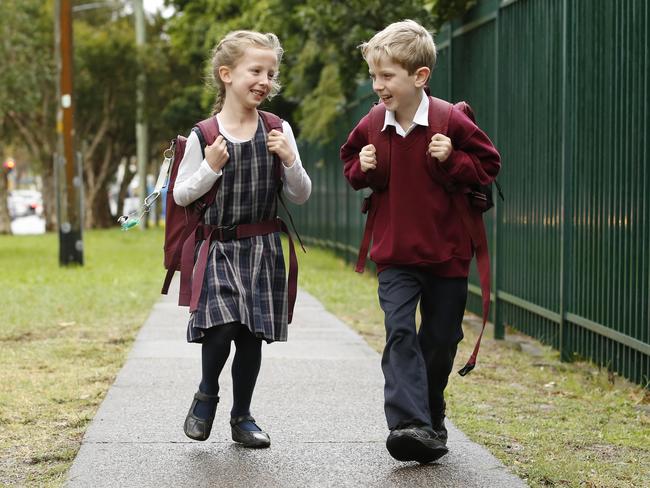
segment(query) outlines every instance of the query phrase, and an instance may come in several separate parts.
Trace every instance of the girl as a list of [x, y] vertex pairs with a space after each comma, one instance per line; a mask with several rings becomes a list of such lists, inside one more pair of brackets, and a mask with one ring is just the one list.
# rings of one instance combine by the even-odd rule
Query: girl
[[[282, 123], [282, 131], [266, 129], [256, 108], [279, 91], [278, 70], [283, 51], [275, 34], [236, 30], [228, 34], [215, 48], [212, 59], [212, 73], [216, 91], [214, 112], [221, 132], [213, 144], [206, 145], [203, 157], [200, 139], [194, 131], [189, 135], [174, 190], [176, 204], [187, 206], [210, 190], [220, 178], [220, 186], [214, 202], [204, 213], [204, 224], [230, 229], [237, 225], [267, 221], [277, 216], [278, 179], [272, 171], [274, 156], [282, 161], [282, 192], [292, 203], [303, 204], [311, 193], [311, 182], [301, 163], [292, 129], [286, 121]], [[209, 437], [219, 397], [219, 375], [229, 355], [232, 340], [236, 349], [232, 366], [233, 402], [230, 421], [233, 440], [249, 447], [269, 447], [270, 439], [250, 415], [250, 403], [260, 367], [262, 341], [285, 341], [287, 337], [287, 288], [283, 255], [279, 232], [239, 239], [206, 241], [210, 247], [198, 305], [190, 317], [187, 332], [188, 341], [202, 343], [202, 380], [192, 402], [184, 424], [185, 435], [196, 440], [205, 440]]]

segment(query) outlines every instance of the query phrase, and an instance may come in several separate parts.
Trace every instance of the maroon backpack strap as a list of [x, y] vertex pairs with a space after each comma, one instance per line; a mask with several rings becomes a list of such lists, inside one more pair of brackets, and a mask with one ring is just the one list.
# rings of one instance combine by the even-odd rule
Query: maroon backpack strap
[[[202, 151], [203, 153], [206, 146], [213, 144], [220, 133], [217, 116], [213, 116], [197, 123], [195, 127], [199, 131], [198, 135], [200, 140]], [[213, 187], [202, 197], [196, 201], [195, 205], [200, 212], [202, 212], [213, 203], [221, 181], [220, 177]]]
[[372, 107], [368, 114], [368, 129], [367, 142], [375, 146], [377, 163], [377, 169], [366, 172], [366, 177], [369, 187], [374, 191], [364, 199], [361, 212], [366, 214], [366, 222], [355, 268], [356, 272], [363, 273], [372, 239], [376, 210], [376, 199], [373, 192], [385, 189], [388, 183], [390, 172], [390, 159], [391, 147], [390, 130], [382, 131], [385, 119], [386, 109], [382, 102]]
[[[432, 164], [432, 173], [435, 179], [448, 189], [454, 205], [462, 220], [475, 249], [482, 299], [482, 329], [476, 342], [472, 355], [465, 365], [458, 373], [462, 376], [468, 374], [475, 366], [481, 341], [489, 314], [490, 304], [490, 265], [487, 238], [484, 224], [481, 213], [471, 209], [467, 197], [463, 191], [458, 191], [442, 172], [436, 170], [438, 165]], [[447, 135], [449, 131], [449, 122], [454, 105], [438, 98], [430, 97], [429, 112], [429, 120], [428, 141], [436, 133]], [[473, 120], [474, 113], [466, 102], [459, 102], [455, 106]]]
[[216, 139], [219, 135], [220, 131], [219, 130], [218, 120], [216, 116], [212, 116], [197, 123], [195, 127], [199, 129], [203, 137], [202, 146], [204, 142], [206, 145], [211, 145]]
[[[187, 224], [177, 252], [181, 275], [179, 297], [179, 305], [188, 305], [191, 297], [192, 276], [194, 264], [193, 259], [194, 248], [196, 240], [196, 229], [202, 221], [205, 211], [214, 201], [222, 179], [220, 177], [209, 191], [191, 205], [186, 208], [186, 218]], [[197, 123], [195, 127], [203, 152], [207, 145], [211, 145], [215, 141], [219, 134], [219, 127], [216, 115]], [[166, 278], [165, 283], [171, 281]]]
[[267, 131], [276, 130], [283, 132], [283, 119], [276, 115], [270, 112], [260, 110], [258, 111], [267, 130]]
[[389, 129], [382, 131], [385, 119], [386, 109], [382, 102], [372, 107], [368, 115], [368, 143], [375, 146], [377, 163], [376, 169], [366, 172], [366, 178], [371, 189], [375, 191], [380, 191], [386, 188], [389, 179], [390, 171], [390, 158], [391, 150], [390, 131]]
[[[278, 185], [278, 189], [277, 196], [289, 219], [292, 228], [302, 248], [303, 252], [306, 252], [304, 245], [298, 232], [297, 231], [292, 215], [284, 201], [282, 194], [282, 163], [279, 157], [275, 154], [274, 161], [274, 176]], [[270, 112], [260, 110], [259, 112], [268, 134], [272, 130], [278, 130], [279, 132], [283, 132], [283, 119], [276, 115]]]
[[[278, 116], [270, 112], [260, 110], [258, 112], [266, 129], [267, 133], [271, 132], [272, 130], [276, 130], [283, 133], [283, 120]], [[278, 184], [281, 184], [281, 162], [280, 158], [275, 155], [274, 160], [274, 176]], [[280, 194], [280, 191], [277, 193]]]
[[444, 100], [429, 96], [429, 105], [428, 120], [429, 126], [428, 130], [429, 134], [429, 138], [438, 132], [447, 136], [449, 121], [453, 108], [452, 104]]
[[365, 269], [365, 266], [372, 235], [376, 213], [376, 196], [373, 192], [363, 200], [362, 213], [367, 214], [362, 241], [359, 250], [357, 262], [354, 270], [359, 273], [363, 273]]
[[481, 290], [482, 302], [482, 328], [470, 358], [462, 369], [457, 372], [463, 377], [475, 367], [482, 337], [485, 329], [489, 314], [491, 289], [490, 282], [490, 262], [486, 232], [481, 212], [470, 209], [470, 205], [466, 195], [462, 192], [456, 192], [451, 195], [455, 206], [469, 234], [475, 249], [477, 265]]

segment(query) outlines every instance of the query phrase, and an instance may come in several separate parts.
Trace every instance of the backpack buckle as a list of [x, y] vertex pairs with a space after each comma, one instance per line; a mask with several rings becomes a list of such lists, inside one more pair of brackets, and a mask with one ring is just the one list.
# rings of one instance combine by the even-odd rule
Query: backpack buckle
[[218, 227], [217, 232], [217, 237], [219, 241], [228, 241], [232, 240], [237, 239], [237, 225], [231, 225], [229, 226]]
[[371, 205], [371, 195], [370, 195], [366, 197], [365, 197], [362, 203], [361, 212], [363, 214], [367, 214], [370, 209]]

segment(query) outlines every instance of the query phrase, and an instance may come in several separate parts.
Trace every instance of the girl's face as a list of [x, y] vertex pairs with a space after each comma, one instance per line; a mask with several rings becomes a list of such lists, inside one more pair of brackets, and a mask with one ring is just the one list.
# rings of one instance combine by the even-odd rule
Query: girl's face
[[235, 102], [245, 108], [254, 109], [270, 94], [272, 83], [277, 71], [277, 55], [272, 49], [252, 47], [248, 47], [234, 67], [221, 66], [219, 72], [226, 89], [226, 98], [232, 98], [229, 102]]

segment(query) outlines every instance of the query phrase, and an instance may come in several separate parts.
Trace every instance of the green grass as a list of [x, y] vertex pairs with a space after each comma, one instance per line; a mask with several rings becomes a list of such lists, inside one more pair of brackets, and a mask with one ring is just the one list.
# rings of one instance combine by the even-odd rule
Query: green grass
[[86, 265], [61, 268], [58, 264], [58, 236], [53, 234], [37, 236], [0, 236], [0, 289], [5, 300], [0, 326], [0, 461], [0, 485], [60, 486], [77, 451], [84, 432], [124, 360], [137, 331], [158, 296], [162, 280], [162, 234], [160, 230], [123, 232], [112, 230], [85, 232], [84, 238]]
[[[447, 391], [448, 413], [451, 420], [473, 440], [483, 445], [533, 487], [650, 487], [650, 393], [586, 362], [560, 363], [558, 353], [528, 337], [508, 331], [508, 341], [496, 341], [487, 336], [483, 340], [477, 368], [465, 378], [452, 373]], [[363, 275], [354, 274], [352, 267], [326, 251], [310, 248], [308, 254], [300, 256], [300, 285], [323, 302], [326, 308], [359, 331], [377, 351], [382, 351], [384, 339], [383, 315], [378, 306], [376, 278], [368, 271]], [[476, 339], [478, 317], [465, 326], [466, 337], [459, 350], [455, 372], [467, 361]], [[518, 344], [525, 342], [538, 349], [535, 357], [522, 351]]]

